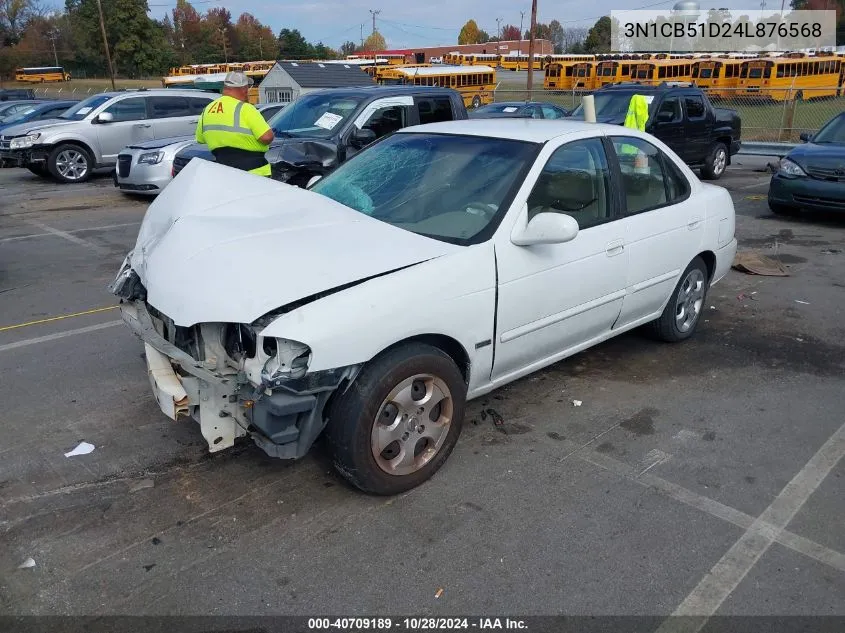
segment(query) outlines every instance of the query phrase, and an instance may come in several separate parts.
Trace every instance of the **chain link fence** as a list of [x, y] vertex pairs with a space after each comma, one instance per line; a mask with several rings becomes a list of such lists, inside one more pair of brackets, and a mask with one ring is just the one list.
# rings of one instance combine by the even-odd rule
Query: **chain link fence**
[[[769, 94], [756, 93], [741, 89], [721, 88], [717, 91], [706, 91], [714, 107], [734, 109], [740, 116], [742, 123], [742, 141], [749, 141], [798, 143], [801, 132], [814, 132], [834, 116], [845, 110], [845, 99], [839, 86], [831, 88], [794, 88], [772, 89]], [[509, 88], [497, 88], [494, 97], [496, 101], [521, 101], [528, 100], [554, 103], [570, 110], [578, 106], [583, 96], [594, 91], [573, 91], [537, 89], [530, 90]]]

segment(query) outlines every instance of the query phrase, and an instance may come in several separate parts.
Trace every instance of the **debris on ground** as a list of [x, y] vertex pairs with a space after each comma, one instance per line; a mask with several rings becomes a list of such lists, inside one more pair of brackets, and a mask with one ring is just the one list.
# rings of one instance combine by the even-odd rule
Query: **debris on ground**
[[843, 252], [842, 249], [824, 249], [820, 251], [823, 254], [840, 254]]
[[154, 487], [154, 481], [151, 479], [142, 479], [134, 484], [129, 488], [129, 492], [132, 493], [145, 489], [152, 488]]
[[154, 563], [151, 564], [147, 565], [143, 565], [144, 569], [148, 572], [157, 565]]
[[775, 259], [766, 256], [759, 253], [750, 252], [745, 252], [737, 253], [732, 266], [735, 269], [748, 274], [768, 276], [789, 276], [789, 272], [784, 268], [783, 264]]
[[795, 302], [799, 304], [806, 305], [810, 305], [810, 303], [806, 301], [796, 299]]
[[37, 565], [36, 564], [35, 560], [31, 557], [29, 557], [18, 566], [18, 569], [26, 569], [33, 568]]
[[76, 456], [89, 454], [95, 450], [95, 446], [94, 445], [84, 441], [82, 441], [72, 450], [64, 454], [66, 458]]
[[486, 410], [486, 414], [490, 416], [493, 422], [496, 427], [502, 427], [504, 424], [504, 418], [495, 409], [489, 408]]
[[573, 400], [572, 403], [574, 407], [581, 407], [583, 403], [582, 402], [581, 400]]
[[434, 597], [436, 598], [440, 598], [444, 592], [444, 589], [442, 588], [438, 588], [436, 592]]
[[151, 539], [151, 543], [154, 545], [158, 545], [162, 542], [160, 538], [156, 537], [154, 537]]

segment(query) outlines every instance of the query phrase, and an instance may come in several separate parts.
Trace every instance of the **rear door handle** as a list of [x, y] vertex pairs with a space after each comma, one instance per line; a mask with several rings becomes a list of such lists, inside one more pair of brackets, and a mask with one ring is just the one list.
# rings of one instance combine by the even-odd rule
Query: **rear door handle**
[[697, 229], [702, 223], [702, 218], [697, 216], [691, 218], [688, 224], [688, 229], [693, 230]]
[[621, 254], [624, 250], [624, 240], [620, 239], [621, 240], [616, 240], [607, 244], [606, 248], [606, 252], [609, 257], [615, 256]]

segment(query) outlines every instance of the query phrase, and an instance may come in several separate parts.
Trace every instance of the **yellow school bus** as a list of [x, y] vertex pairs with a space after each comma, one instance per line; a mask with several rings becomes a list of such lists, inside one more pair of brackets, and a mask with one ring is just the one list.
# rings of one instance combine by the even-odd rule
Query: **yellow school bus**
[[657, 85], [664, 82], [691, 82], [693, 59], [667, 59], [639, 62], [632, 66], [630, 80], [649, 85]]
[[464, 55], [463, 65], [479, 65], [495, 67], [499, 65], [501, 55], [497, 54], [483, 53], [471, 54]]
[[605, 85], [632, 80], [632, 72], [634, 67], [638, 62], [634, 60], [605, 60], [596, 62], [595, 67], [594, 87], [598, 89]]
[[725, 54], [701, 59], [693, 63], [691, 79], [695, 85], [707, 91], [711, 97], [726, 99], [733, 98], [737, 93], [736, 88], [738, 87], [742, 63], [752, 55], [729, 55]]
[[799, 100], [836, 96], [841, 93], [841, 83], [844, 61], [838, 57], [830, 55], [812, 57], [801, 53], [790, 53], [781, 57], [747, 60], [742, 63], [738, 87], [738, 95], [749, 97], [757, 96], [776, 101]]
[[451, 52], [443, 55], [443, 65], [464, 65], [466, 62], [466, 55], [458, 52]]
[[378, 83], [383, 84], [397, 84], [450, 87], [460, 93], [466, 106], [475, 108], [493, 102], [496, 83], [496, 72], [494, 68], [487, 66], [455, 66], [436, 65], [425, 67], [406, 67], [398, 66], [384, 72]]
[[23, 68], [17, 68], [15, 72], [15, 80], [19, 82], [40, 83], [70, 81], [71, 77], [70, 73], [65, 72], [64, 67], [25, 67]]
[[[515, 71], [528, 69], [529, 59], [528, 55], [518, 54], [507, 54], [500, 57], [499, 65], [504, 69]], [[544, 63], [542, 57], [535, 54], [533, 60], [533, 68], [537, 70], [543, 69]]]
[[552, 90], [593, 90], [596, 86], [596, 74], [597, 64], [589, 61], [576, 62], [568, 61], [564, 62], [553, 62], [547, 65], [544, 74], [544, 88]]

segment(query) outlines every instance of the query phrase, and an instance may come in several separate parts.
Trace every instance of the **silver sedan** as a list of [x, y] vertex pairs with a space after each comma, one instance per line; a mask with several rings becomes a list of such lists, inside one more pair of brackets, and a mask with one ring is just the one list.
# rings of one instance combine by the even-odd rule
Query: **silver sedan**
[[127, 146], [118, 155], [115, 173], [115, 186], [126, 193], [149, 195], [157, 195], [169, 184], [173, 177], [173, 162], [177, 152], [194, 142], [193, 135], [153, 140]]

